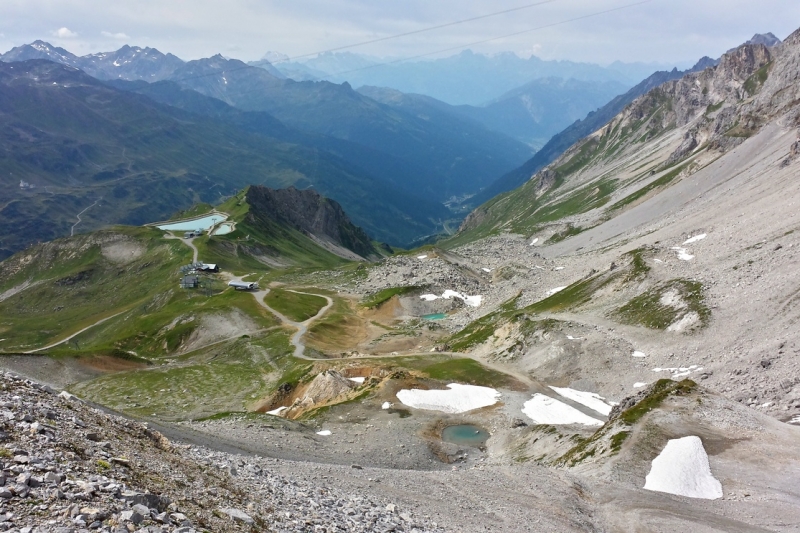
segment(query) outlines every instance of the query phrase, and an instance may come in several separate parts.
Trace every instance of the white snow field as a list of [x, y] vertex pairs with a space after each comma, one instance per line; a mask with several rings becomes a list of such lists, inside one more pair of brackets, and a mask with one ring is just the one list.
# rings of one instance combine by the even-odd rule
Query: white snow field
[[420, 296], [420, 298], [426, 301], [433, 301], [440, 298], [445, 299], [449, 299], [454, 297], [463, 300], [465, 304], [471, 307], [480, 307], [482, 300], [482, 295], [477, 295], [471, 296], [462, 294], [456, 291], [450, 290], [449, 289], [444, 291], [442, 295], [438, 296], [434, 294], [425, 294]]
[[267, 412], [266, 414], [277, 416], [281, 416], [283, 412], [284, 411], [288, 409], [288, 407], [284, 406], [275, 409]]
[[633, 384], [633, 388], [641, 388], [646, 386], [649, 384], [646, 382], [637, 382]]
[[386, 410], [392, 408], [393, 404], [392, 403], [387, 401], [382, 404], [381, 409]]
[[422, 260], [427, 258], [429, 256], [425, 255], [421, 255], [417, 256], [417, 258], [418, 259]]
[[684, 245], [689, 244], [705, 239], [708, 235], [704, 233], [692, 237], [683, 242]]
[[535, 238], [531, 241], [530, 246], [531, 246], [535, 245], [539, 240], [538, 238]]
[[365, 377], [354, 377], [352, 378], [348, 378], [349, 380], [359, 384], [363, 384], [365, 380]]
[[646, 357], [646, 354], [643, 352], [639, 351], [635, 351], [632, 353], [632, 357], [638, 358], [642, 358]]
[[523, 413], [537, 424], [549, 424], [556, 425], [579, 424], [590, 426], [603, 426], [603, 421], [591, 417], [574, 408], [560, 401], [540, 393], [535, 393], [531, 399], [524, 403], [522, 410]]
[[438, 411], [455, 414], [493, 405], [499, 401], [501, 393], [493, 388], [452, 383], [447, 385], [448, 390], [435, 390], [405, 389], [399, 391], [396, 395], [400, 402], [410, 407], [421, 409]]
[[322, 430], [315, 433], [318, 435], [323, 436], [329, 436], [332, 434], [330, 430]]
[[650, 472], [646, 477], [644, 489], [695, 498], [712, 499], [717, 499], [723, 496], [721, 484], [711, 473], [707, 454], [699, 437], [695, 436], [689, 436], [678, 439], [671, 439], [660, 454], [653, 460]]
[[566, 388], [562, 388], [550, 386], [550, 388], [561, 396], [585, 406], [603, 415], [608, 416], [615, 403], [609, 401], [595, 393]]

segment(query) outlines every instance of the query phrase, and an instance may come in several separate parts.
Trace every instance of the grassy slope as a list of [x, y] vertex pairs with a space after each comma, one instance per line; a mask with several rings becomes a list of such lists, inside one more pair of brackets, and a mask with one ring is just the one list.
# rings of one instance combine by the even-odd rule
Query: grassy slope
[[216, 208], [230, 215], [230, 219], [236, 222], [236, 230], [228, 234], [220, 236], [205, 236], [194, 240], [203, 261], [223, 265], [224, 269], [241, 275], [257, 270], [263, 270], [267, 265], [257, 257], [262, 256], [273, 259], [279, 264], [310, 267], [332, 268], [347, 262], [343, 259], [322, 248], [299, 231], [272, 223], [254, 226], [248, 217], [250, 207], [244, 199], [244, 192], [240, 192]]
[[[178, 289], [179, 267], [191, 261], [191, 250], [180, 241], [164, 239], [162, 231], [152, 228], [119, 227], [111, 230], [61, 240], [36, 247], [3, 263], [0, 292], [29, 281], [34, 285], [0, 302], [0, 331], [5, 339], [0, 347], [7, 352], [38, 348], [64, 338], [107, 317], [113, 317], [48, 352], [65, 354], [120, 353], [134, 352], [141, 356], [150, 357], [176, 350], [200, 324], [203, 318], [237, 312], [253, 321], [260, 328], [275, 326], [278, 322], [248, 294], [227, 289], [223, 281], [216, 276], [202, 276], [203, 288], [195, 290]], [[104, 257], [103, 249], [108, 246], [117, 246], [121, 244], [140, 248], [141, 256], [124, 263]]]
[[163, 418], [175, 420], [208, 416], [221, 412], [247, 410], [254, 402], [272, 392], [278, 378], [295, 365], [294, 359], [290, 357], [289, 333], [282, 330], [276, 330], [258, 337], [244, 338], [189, 354], [168, 365], [159, 365], [152, 368], [109, 375], [76, 385], [72, 389], [77, 395], [129, 414], [146, 417], [156, 414]]
[[280, 289], [273, 289], [265, 296], [264, 300], [269, 306], [290, 319], [300, 323], [316, 315], [327, 303], [325, 299], [319, 296], [298, 293]]
[[[4, 262], [0, 282], [0, 292], [27, 282], [39, 283], [0, 302], [0, 330], [6, 339], [1, 346], [5, 351], [37, 347], [64, 337], [66, 333], [76, 331], [110, 315], [144, 305], [158, 295], [169, 294], [178, 284], [178, 267], [191, 261], [191, 251], [180, 242], [164, 240], [161, 231], [150, 228], [119, 227], [111, 230], [65, 239], [34, 247]], [[125, 264], [112, 261], [103, 256], [101, 241], [110, 240], [133, 243], [145, 250], [141, 256]]]
[[[621, 182], [611, 174], [602, 175], [583, 185], [572, 186], [581, 173], [601, 163], [612, 160], [629, 147], [651, 141], [671, 130], [673, 125], [663, 126], [662, 121], [664, 116], [671, 108], [668, 100], [659, 96], [659, 91], [653, 91], [648, 101], [648, 113], [645, 117], [624, 123], [618, 122], [598, 136], [579, 141], [545, 171], [548, 177], [540, 182], [541, 174], [537, 174], [515, 190], [499, 195], [476, 209], [473, 215], [475, 222], [467, 224], [465, 229], [442, 245], [451, 248], [487, 236], [503, 232], [508, 232], [529, 235], [548, 225], [568, 217], [606, 206], [616, 191], [657, 169], [656, 163], [641, 171], [638, 177], [625, 183]], [[651, 184], [617, 202], [607, 210], [606, 216], [612, 216], [618, 213], [621, 209], [649, 193], [669, 185], [684, 167], [667, 173]], [[580, 231], [577, 227], [559, 238], [565, 238]]]

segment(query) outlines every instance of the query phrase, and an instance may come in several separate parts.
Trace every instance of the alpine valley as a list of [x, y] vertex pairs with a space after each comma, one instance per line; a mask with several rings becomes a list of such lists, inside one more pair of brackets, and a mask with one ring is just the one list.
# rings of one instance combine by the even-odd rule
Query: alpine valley
[[77, 56], [39, 40], [0, 55], [0, 220], [7, 229], [0, 241], [0, 530], [18, 532], [383, 531], [452, 531], [733, 532], [794, 531], [800, 523], [800, 270], [800, 29], [783, 40], [761, 34], [716, 59], [705, 57], [684, 71], [620, 64], [608, 66], [468, 54], [341, 75], [379, 60], [348, 53], [327, 53], [306, 61], [244, 62], [219, 56], [187, 62], [151, 48], [125, 46], [116, 52]]

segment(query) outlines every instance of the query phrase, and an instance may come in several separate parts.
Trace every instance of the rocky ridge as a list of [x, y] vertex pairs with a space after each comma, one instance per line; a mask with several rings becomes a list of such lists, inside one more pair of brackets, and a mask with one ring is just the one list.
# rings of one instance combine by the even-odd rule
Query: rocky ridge
[[352, 223], [338, 202], [324, 197], [314, 190], [299, 190], [293, 187], [282, 189], [272, 189], [261, 186], [252, 186], [247, 189], [246, 198], [251, 207], [248, 217], [248, 222], [257, 227], [267, 221], [272, 221], [292, 227], [315, 239], [320, 245], [326, 241], [336, 246], [344, 248], [363, 258], [375, 257], [379, 256], [365, 231]]

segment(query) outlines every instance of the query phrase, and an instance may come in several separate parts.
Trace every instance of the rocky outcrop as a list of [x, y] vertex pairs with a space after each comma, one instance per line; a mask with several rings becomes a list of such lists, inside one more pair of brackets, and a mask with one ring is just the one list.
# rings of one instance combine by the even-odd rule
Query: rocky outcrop
[[301, 190], [291, 187], [284, 189], [272, 189], [261, 186], [252, 186], [247, 190], [246, 199], [251, 208], [246, 222], [257, 227], [269, 227], [271, 222], [291, 227], [319, 241], [328, 242], [351, 251], [360, 256], [368, 259], [380, 255], [374, 247], [365, 231], [352, 223], [339, 203], [324, 197], [312, 189]]
[[202, 531], [314, 531], [322, 529], [333, 531], [443, 531], [429, 521], [398, 510], [396, 505], [367, 493], [348, 494], [320, 479], [315, 482], [275, 474], [275, 459], [227, 454], [200, 446], [175, 445], [158, 432], [141, 423], [102, 413], [67, 392], [56, 394], [51, 388], [5, 373], [0, 373], [0, 531], [51, 533], [95, 530], [102, 533], [153, 532], [198, 533]]

